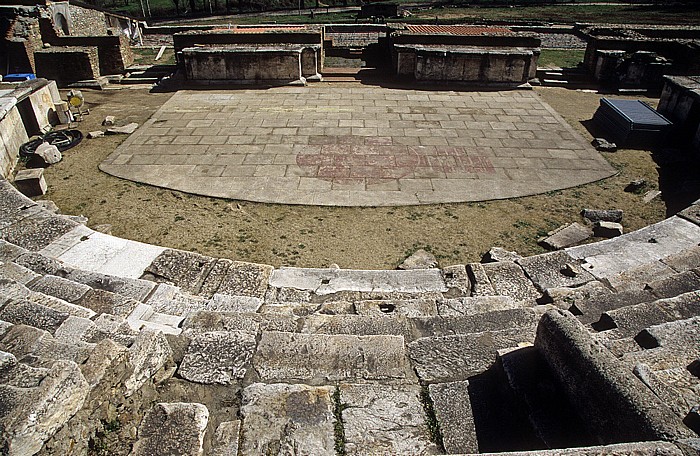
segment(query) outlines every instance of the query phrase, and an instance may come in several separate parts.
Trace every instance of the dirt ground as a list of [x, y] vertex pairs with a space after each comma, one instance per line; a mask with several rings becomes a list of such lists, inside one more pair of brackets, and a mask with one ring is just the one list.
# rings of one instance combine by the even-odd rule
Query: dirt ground
[[[90, 225], [111, 224], [114, 235], [153, 244], [200, 252], [208, 255], [281, 266], [326, 267], [334, 262], [343, 268], [393, 269], [416, 249], [423, 248], [435, 254], [441, 265], [475, 262], [492, 246], [500, 246], [526, 255], [544, 252], [537, 244], [538, 237], [563, 224], [582, 220], [579, 213], [582, 208], [623, 209], [625, 230], [632, 231], [667, 217], [665, 202], [661, 197], [644, 204], [641, 195], [624, 192], [624, 187], [634, 179], [646, 179], [650, 190], [658, 188], [659, 175], [656, 164], [647, 151], [623, 150], [605, 156], [620, 173], [612, 178], [580, 187], [538, 196], [491, 202], [387, 208], [340, 208], [274, 205], [201, 197], [117, 179], [98, 170], [99, 163], [111, 153], [125, 137], [108, 136], [89, 140], [66, 152], [63, 161], [47, 169], [45, 175], [49, 187], [46, 198], [55, 201], [63, 213], [88, 216]], [[133, 122], [143, 123], [171, 94], [149, 93], [147, 89], [124, 88], [120, 90], [83, 91], [90, 113], [77, 127], [85, 133], [99, 129], [105, 115], [115, 115], [119, 124]], [[592, 137], [582, 123], [592, 117], [601, 95], [557, 88], [538, 88], [537, 92], [588, 139]]]

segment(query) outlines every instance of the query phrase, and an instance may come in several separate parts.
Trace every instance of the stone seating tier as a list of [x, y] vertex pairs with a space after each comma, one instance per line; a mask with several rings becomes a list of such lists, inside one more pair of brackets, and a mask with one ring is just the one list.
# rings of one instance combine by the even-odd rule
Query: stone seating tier
[[696, 225], [694, 207], [665, 221], [606, 242], [509, 261], [410, 271], [360, 271], [336, 269], [276, 268], [143, 244], [97, 233], [61, 215], [49, 213], [0, 180], [0, 394], [4, 398], [2, 439], [11, 454], [85, 454], [87, 446], [105, 448], [115, 454], [251, 454], [292, 451], [302, 454], [397, 454], [476, 453], [593, 455], [602, 453], [687, 455], [698, 449], [695, 405], [700, 404], [698, 303], [700, 226]]

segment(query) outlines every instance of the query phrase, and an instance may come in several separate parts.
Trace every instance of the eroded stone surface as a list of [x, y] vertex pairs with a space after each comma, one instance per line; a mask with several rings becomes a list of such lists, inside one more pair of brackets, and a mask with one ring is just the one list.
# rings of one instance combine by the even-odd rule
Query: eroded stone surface
[[498, 295], [513, 297], [516, 301], [531, 300], [538, 298], [540, 294], [535, 288], [532, 282], [525, 274], [522, 268], [517, 264], [510, 262], [484, 263], [483, 268], [489, 278], [492, 285]]
[[350, 379], [363, 379], [372, 380], [402, 378], [406, 377], [406, 368], [403, 336], [369, 336], [309, 334], [301, 334], [277, 332], [267, 332], [263, 335], [253, 360], [253, 364], [261, 379], [268, 381], [279, 381], [287, 379], [295, 379], [310, 382], [325, 382]]
[[577, 287], [594, 280], [593, 276], [582, 268], [576, 260], [563, 251], [558, 251], [545, 254], [522, 258], [517, 261], [522, 268], [539, 290], [543, 291], [549, 288], [566, 287]]
[[470, 315], [508, 309], [521, 308], [522, 304], [516, 302], [513, 298], [505, 296], [475, 296], [471, 297], [467, 297], [437, 300], [438, 315], [443, 316], [455, 316]]
[[242, 455], [283, 454], [334, 456], [334, 408], [332, 400], [333, 387], [312, 387], [304, 385], [276, 384], [265, 384], [255, 383], [244, 389], [241, 410], [243, 421], [242, 432], [243, 436], [239, 450]]
[[220, 423], [216, 430], [212, 447], [212, 456], [232, 456], [238, 454], [239, 433], [241, 428], [241, 420], [235, 420], [233, 421], [227, 421]]
[[429, 385], [429, 392], [437, 420], [439, 424], [445, 450], [449, 454], [472, 453], [478, 453], [478, 444], [475, 425], [468, 390], [469, 385], [468, 381], [435, 384]]
[[348, 455], [387, 454], [410, 454], [414, 455], [437, 454], [437, 447], [430, 441], [427, 427], [425, 423], [425, 413], [420, 402], [420, 387], [416, 385], [403, 385], [399, 386], [344, 384], [340, 386], [341, 402], [345, 407], [342, 413], [345, 432], [345, 448]]
[[156, 454], [166, 454], [176, 456], [203, 456], [203, 441], [209, 417], [209, 412], [203, 404], [195, 403], [159, 403], [154, 406], [145, 416], [139, 429], [139, 439], [135, 442], [131, 455], [136, 456], [150, 456]]
[[134, 368], [133, 374], [125, 381], [126, 391], [125, 395], [129, 396], [137, 390], [146, 382], [150, 379], [163, 367], [172, 360], [172, 351], [164, 335], [160, 332], [146, 330], [142, 330], [138, 335], [129, 350], [129, 356], [130, 362]]
[[408, 344], [407, 349], [413, 365], [421, 380], [427, 382], [443, 382], [463, 380], [486, 370], [496, 362], [498, 350], [534, 341], [535, 326], [514, 329], [484, 332], [480, 333], [422, 338]]
[[241, 331], [229, 331], [227, 332], [209, 332], [194, 335], [188, 347], [178, 372], [184, 378], [191, 381], [207, 384], [228, 384], [245, 376], [248, 363], [252, 356], [256, 345], [255, 334]]
[[218, 288], [218, 293], [226, 294], [236, 296], [248, 296], [263, 299], [268, 286], [268, 281], [273, 270], [272, 266], [250, 263], [234, 261], [229, 267]]

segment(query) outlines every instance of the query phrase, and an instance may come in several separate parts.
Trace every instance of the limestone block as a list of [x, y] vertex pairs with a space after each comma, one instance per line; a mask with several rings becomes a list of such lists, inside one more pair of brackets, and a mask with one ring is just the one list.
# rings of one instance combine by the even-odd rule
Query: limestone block
[[262, 306], [263, 300], [260, 298], [249, 296], [235, 296], [219, 293], [215, 293], [207, 303], [205, 309], [209, 311], [224, 312], [230, 312], [243, 313], [247, 312], [254, 313]]
[[443, 316], [453, 316], [470, 315], [508, 309], [522, 308], [523, 306], [512, 298], [507, 296], [475, 296], [471, 297], [467, 297], [437, 300], [438, 315]]
[[563, 251], [553, 252], [519, 259], [517, 262], [536, 286], [539, 290], [543, 291], [549, 288], [572, 287], [577, 287], [594, 280], [594, 277], [580, 266], [579, 262]]
[[19, 404], [15, 406], [10, 415], [5, 417], [4, 424], [9, 454], [30, 456], [40, 451], [44, 443], [56, 433], [82, 406], [90, 390], [89, 386], [75, 363], [66, 361], [57, 361], [47, 373], [46, 377], [39, 386], [21, 397]]
[[135, 132], [139, 125], [138, 123], [130, 123], [124, 126], [116, 127], [111, 127], [106, 130], [105, 134], [109, 135], [120, 134], [125, 134], [129, 135]]
[[146, 268], [146, 272], [150, 273], [163, 280], [170, 282], [189, 292], [196, 293], [216, 260], [214, 258], [202, 255], [197, 253], [171, 249], [164, 251], [154, 259], [152, 263]]
[[503, 248], [499, 247], [493, 247], [482, 257], [482, 263], [496, 262], [503, 261], [516, 261], [522, 257], [514, 251], [509, 251]]
[[205, 311], [199, 311], [189, 315], [183, 322], [181, 327], [189, 333], [196, 333], [222, 331], [242, 331], [256, 333], [261, 330], [264, 331], [276, 331], [295, 332], [297, 327], [297, 318], [284, 315], [270, 314], [232, 313], [228, 313]]
[[244, 389], [240, 411], [243, 418], [242, 439], [239, 450], [241, 455], [286, 454], [332, 456], [336, 454], [334, 447], [334, 405], [332, 400], [333, 388], [328, 386], [314, 387], [303, 385], [255, 383]]
[[139, 333], [134, 342], [129, 349], [129, 360], [134, 369], [133, 373], [125, 382], [126, 389], [125, 396], [129, 397], [158, 372], [162, 368], [172, 361], [172, 351], [165, 337], [162, 333], [148, 330], [144, 330]]
[[522, 268], [517, 264], [510, 262], [500, 262], [496, 263], [487, 263], [482, 266], [487, 275], [493, 287], [498, 295], [513, 297], [516, 301], [533, 300], [537, 298], [541, 295], [536, 289], [532, 282], [525, 274]]
[[315, 314], [304, 318], [302, 327], [300, 332], [314, 334], [341, 334], [358, 335], [362, 336], [367, 335], [395, 335], [402, 336], [406, 339], [412, 338], [407, 320], [404, 316], [399, 316], [392, 318], [384, 317], [384, 318], [371, 315], [325, 315]]
[[551, 249], [557, 250], [572, 246], [579, 244], [592, 236], [592, 233], [590, 229], [576, 222], [562, 226], [548, 233], [548, 237], [541, 239], [540, 243], [544, 246]]
[[14, 300], [5, 304], [0, 311], [0, 319], [15, 324], [23, 324], [35, 327], [46, 331], [53, 334], [69, 316], [67, 313], [58, 311], [34, 302], [23, 300]]
[[81, 367], [82, 373], [88, 383], [93, 387], [100, 383], [108, 374], [123, 376], [125, 369], [119, 368], [128, 362], [129, 354], [129, 350], [124, 346], [109, 339], [104, 339], [99, 342], [85, 363]]
[[79, 340], [86, 342], [95, 343], [105, 338], [107, 334], [99, 329], [95, 323], [92, 320], [85, 318], [73, 316], [69, 316], [58, 328], [55, 332], [54, 337], [59, 340], [69, 341], [74, 340]]
[[130, 454], [134, 456], [151, 456], [157, 454], [180, 456], [203, 456], [203, 441], [209, 418], [209, 411], [203, 404], [195, 403], [158, 403], [145, 415], [138, 432], [138, 438]]
[[178, 372], [184, 378], [194, 382], [208, 384], [229, 384], [244, 377], [250, 360], [256, 347], [255, 333], [239, 331], [229, 331], [227, 332], [210, 332], [193, 335]]
[[400, 315], [408, 317], [429, 316], [437, 315], [437, 307], [434, 299], [408, 299], [404, 300], [368, 300], [358, 301], [354, 304], [357, 314], [362, 315], [373, 315], [378, 317], [385, 316], [395, 316]]
[[484, 313], [444, 317], [445, 316], [411, 318], [410, 321], [415, 331], [423, 337], [474, 333], [488, 331], [493, 331], [523, 327], [534, 327], [540, 318], [536, 312], [528, 308], [516, 308], [514, 309], [500, 310]]
[[535, 345], [559, 380], [570, 400], [596, 438], [603, 442], [614, 442], [622, 440], [639, 440], [670, 439], [690, 437], [690, 431], [684, 427], [679, 418], [649, 390], [618, 360], [599, 342], [592, 337], [588, 330], [569, 313], [561, 310], [551, 310], [544, 315], [538, 327]]
[[439, 424], [445, 450], [449, 454], [472, 453], [478, 453], [478, 444], [473, 414], [469, 397], [469, 381], [434, 384], [429, 386], [429, 392], [437, 420]]
[[149, 296], [146, 302], [153, 307], [155, 311], [173, 315], [184, 316], [192, 312], [204, 309], [206, 305], [206, 299], [183, 292], [178, 287], [163, 283], [160, 283], [153, 293]]
[[345, 434], [345, 449], [348, 455], [386, 454], [409, 454], [413, 455], [438, 454], [436, 445], [430, 442], [428, 429], [425, 423], [425, 413], [420, 402], [420, 387], [416, 385], [403, 385], [399, 386], [368, 384], [340, 384], [340, 401], [346, 406], [342, 412]]
[[466, 268], [472, 287], [472, 296], [493, 296], [497, 294], [486, 273], [483, 265], [476, 263], [466, 264]]
[[47, 190], [47, 185], [44, 177], [42, 168], [38, 168], [34, 169], [27, 169], [19, 171], [15, 177], [14, 182], [20, 192], [29, 197], [44, 195]]
[[268, 282], [273, 271], [273, 266], [234, 261], [229, 268], [222, 280], [218, 289], [218, 293], [236, 296], [248, 296], [263, 299], [268, 286]]
[[46, 377], [49, 369], [41, 368], [35, 368], [18, 362], [15, 356], [7, 352], [0, 351], [0, 384], [6, 384], [13, 387], [20, 388], [33, 388], [39, 386], [40, 382]]
[[404, 260], [398, 267], [398, 269], [406, 270], [415, 269], [428, 269], [437, 267], [437, 260], [434, 255], [422, 249], [419, 249]]
[[594, 223], [600, 221], [606, 221], [610, 222], [621, 223], [623, 218], [623, 211], [610, 209], [611, 210], [600, 210], [588, 209], [584, 208], [581, 212], [582, 217]]
[[88, 286], [60, 277], [47, 275], [30, 284], [29, 288], [37, 292], [53, 296], [71, 303], [79, 301], [83, 296], [92, 289]]
[[224, 421], [217, 427], [212, 446], [212, 456], [230, 456], [238, 454], [238, 447], [241, 424], [241, 420], [236, 420], [232, 421]]
[[451, 265], [453, 266], [448, 266], [442, 269], [442, 275], [445, 285], [448, 289], [445, 296], [449, 297], [468, 296], [471, 294], [471, 285], [468, 274], [464, 265]]
[[137, 300], [114, 293], [98, 289], [90, 289], [84, 296], [77, 301], [77, 304], [90, 309], [97, 314], [104, 313], [126, 317], [134, 310], [139, 303]]
[[39, 251], [75, 228], [78, 224], [62, 216], [51, 214], [45, 212], [24, 218], [17, 222], [0, 230], [0, 236], [9, 242], [31, 251]]
[[623, 228], [620, 223], [604, 221], [599, 221], [595, 223], [593, 231], [594, 232], [594, 236], [599, 237], [610, 238], [619, 236], [623, 234]]
[[29, 269], [11, 262], [0, 263], [0, 279], [11, 280], [23, 284], [25, 284], [39, 277], [40, 276]]
[[407, 350], [413, 366], [421, 380], [425, 382], [445, 382], [463, 380], [483, 372], [490, 368], [497, 360], [498, 350], [519, 345], [525, 343], [530, 343], [534, 341], [535, 326], [495, 331], [488, 331], [479, 333], [421, 338], [407, 345]]
[[309, 381], [324, 382], [351, 379], [377, 380], [382, 379], [405, 378], [407, 365], [405, 361], [404, 340], [399, 336], [368, 336], [309, 334], [299, 334], [279, 332], [265, 332], [262, 336], [253, 360], [254, 366], [260, 378], [267, 381], [293, 379]]
[[41, 159], [47, 165], [51, 165], [57, 163], [62, 160], [62, 155], [56, 146], [48, 143], [44, 142], [37, 147], [35, 151], [35, 156]]

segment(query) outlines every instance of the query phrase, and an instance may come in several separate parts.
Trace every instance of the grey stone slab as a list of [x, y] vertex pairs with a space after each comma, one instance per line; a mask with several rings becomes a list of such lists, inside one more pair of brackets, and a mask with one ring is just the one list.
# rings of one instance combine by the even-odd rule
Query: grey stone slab
[[568, 309], [584, 323], [592, 323], [598, 320], [603, 312], [645, 302], [650, 302], [656, 300], [655, 296], [647, 290], [641, 290], [627, 291], [615, 293], [602, 292], [597, 286], [588, 296], [583, 296], [578, 299], [574, 298], [574, 301]]
[[223, 456], [238, 455], [239, 442], [240, 436], [241, 424], [241, 420], [234, 420], [232, 421], [224, 421], [217, 426], [212, 445], [212, 456]]
[[341, 334], [362, 336], [369, 335], [393, 335], [402, 336], [408, 340], [412, 339], [410, 328], [407, 319], [403, 316], [388, 317], [384, 316], [366, 315], [330, 315], [314, 314], [303, 319], [303, 323], [299, 332], [313, 334]]
[[58, 311], [43, 305], [24, 300], [12, 301], [5, 304], [0, 311], [0, 319], [17, 325], [22, 324], [32, 326], [46, 331], [53, 334], [64, 321], [69, 317], [68, 313]]
[[460, 334], [467, 334], [488, 331], [493, 331], [523, 327], [534, 327], [539, 319], [539, 315], [531, 309], [520, 308], [468, 315], [469, 316], [458, 316], [416, 317], [409, 320], [420, 337], [441, 336]]
[[39, 251], [80, 224], [63, 217], [50, 214], [44, 214], [34, 217], [26, 218], [5, 228], [0, 229], [0, 238], [31, 251]]
[[172, 315], [185, 316], [189, 313], [204, 309], [207, 304], [207, 300], [201, 297], [191, 295], [185, 292], [181, 292], [180, 288], [169, 284], [161, 283], [157, 287], [153, 293], [147, 298], [145, 302], [153, 307], [155, 311]]
[[227, 385], [245, 376], [251, 358], [256, 346], [255, 333], [239, 331], [228, 331], [226, 332], [210, 332], [194, 334], [186, 351], [178, 372], [182, 377], [190, 381], [206, 384], [223, 384]]
[[104, 313], [125, 317], [132, 313], [140, 302], [132, 298], [123, 296], [119, 294], [97, 289], [91, 289], [75, 303], [83, 307], [90, 309], [98, 315]]
[[502, 310], [513, 309], [519, 309], [524, 306], [520, 303], [516, 302], [513, 298], [506, 296], [474, 296], [470, 297], [443, 299], [437, 300], [438, 315], [443, 316], [455, 316], [472, 315]]
[[408, 317], [429, 316], [437, 315], [437, 307], [434, 299], [419, 299], [393, 300], [364, 300], [355, 302], [354, 307], [357, 314], [362, 315], [381, 317], [384, 316], [395, 316], [400, 315]]
[[45, 442], [49, 440], [71, 418], [81, 409], [90, 391], [89, 386], [75, 363], [66, 361], [58, 361], [53, 365], [40, 385], [29, 394], [14, 396], [14, 400], [5, 402], [7, 407], [4, 411], [3, 418], [3, 426], [6, 447], [10, 453], [19, 454], [35, 454], [41, 450]]
[[263, 299], [250, 296], [235, 296], [219, 293], [215, 293], [207, 303], [205, 309], [209, 311], [224, 312], [257, 312], [263, 303]]
[[567, 252], [573, 257], [585, 261], [585, 269], [598, 278], [607, 278], [684, 251], [697, 246], [700, 241], [700, 226], [679, 217], [674, 216], [665, 220], [630, 233], [608, 240], [582, 246], [569, 248]]
[[678, 272], [682, 272], [700, 267], [700, 246], [694, 246], [676, 254], [665, 257], [662, 262]]
[[8, 279], [19, 283], [26, 284], [31, 281], [36, 279], [41, 276], [35, 273], [29, 269], [11, 262], [4, 263], [0, 263], [0, 279]]
[[135, 342], [129, 347], [129, 361], [133, 368], [132, 374], [125, 380], [124, 385], [126, 388], [125, 396], [128, 397], [132, 395], [157, 373], [162, 368], [172, 362], [172, 350], [165, 336], [160, 332], [148, 330], [142, 330], [136, 337]]
[[687, 364], [689, 364], [700, 355], [700, 316], [696, 316], [685, 319], [658, 324], [645, 329], [638, 335], [636, 339], [644, 347], [655, 346], [672, 349], [684, 353], [683, 357], [687, 359]]
[[135, 456], [149, 456], [155, 454], [169, 454], [183, 456], [201, 456], [203, 452], [203, 442], [209, 418], [209, 411], [205, 405], [197, 403], [158, 403], [145, 414], [138, 431], [138, 438], [133, 447], [131, 454]]
[[518, 301], [524, 301], [537, 299], [540, 295], [533, 283], [525, 274], [522, 268], [517, 264], [510, 262], [500, 262], [496, 263], [487, 263], [482, 266], [487, 275], [493, 287], [498, 295], [508, 296]]
[[453, 266], [448, 266], [442, 269], [442, 273], [443, 279], [448, 290], [444, 295], [451, 298], [462, 296], [471, 296], [471, 284], [465, 265], [451, 265]]
[[196, 294], [201, 287], [201, 285], [216, 261], [214, 258], [191, 252], [169, 249], [160, 254], [147, 268], [145, 272], [152, 274], [162, 280], [169, 282], [181, 288], [186, 291]]
[[684, 293], [693, 291], [700, 290], [700, 277], [694, 271], [686, 271], [681, 273], [680, 273], [648, 283], [645, 288], [650, 290], [656, 297], [663, 298], [677, 296]]
[[471, 263], [466, 265], [466, 270], [468, 274], [472, 288], [472, 296], [478, 297], [481, 296], [493, 296], [497, 294], [482, 264], [478, 263]]
[[551, 310], [544, 315], [538, 327], [535, 345], [563, 386], [569, 399], [587, 424], [592, 433], [602, 442], [609, 443], [621, 440], [658, 439], [690, 437], [690, 431], [683, 425], [678, 417], [649, 390], [639, 382], [629, 370], [598, 342], [592, 336], [587, 329], [570, 314], [560, 310]]
[[437, 420], [439, 424], [445, 450], [448, 454], [473, 453], [478, 453], [478, 442], [472, 409], [469, 397], [468, 381], [433, 384], [429, 385], [429, 392]]
[[47, 274], [54, 275], [63, 275], [68, 268], [59, 261], [34, 252], [24, 252], [13, 260], [13, 262], [29, 269], [39, 274], [43, 275]]
[[234, 261], [229, 267], [220, 284], [216, 291], [218, 293], [236, 296], [248, 296], [261, 299], [265, 297], [265, 293], [273, 270], [272, 266], [244, 262]]
[[151, 292], [155, 288], [156, 284], [150, 281], [138, 279], [123, 277], [77, 269], [71, 269], [69, 273], [65, 276], [67, 279], [87, 285], [94, 289], [102, 290], [140, 301], [143, 301]]
[[241, 429], [242, 437], [239, 448], [239, 454], [246, 455], [273, 454], [297, 454], [327, 456], [335, 456], [334, 422], [333, 386], [313, 387], [301, 384], [295, 385], [279, 383], [271, 384], [254, 383], [243, 390], [241, 410], [243, 424]]
[[6, 241], [0, 239], [0, 261], [7, 262], [13, 261], [22, 254], [27, 253], [27, 250]]
[[548, 236], [539, 242], [548, 248], [557, 250], [573, 246], [579, 244], [592, 236], [593, 234], [589, 228], [578, 223], [576, 222], [561, 227], [554, 231], [550, 232]]
[[405, 359], [404, 340], [402, 336], [388, 336], [384, 335], [368, 336], [312, 334], [300, 334], [280, 332], [264, 332], [253, 359], [253, 364], [260, 378], [267, 381], [302, 380], [306, 382], [332, 382], [342, 380], [361, 380], [402, 379], [406, 377], [408, 366]]
[[340, 401], [346, 406], [342, 412], [345, 438], [345, 451], [350, 455], [383, 454], [410, 454], [415, 455], [438, 454], [438, 448], [429, 438], [425, 413], [420, 402], [420, 387], [416, 385], [402, 385], [398, 386], [367, 384], [340, 384]]
[[406, 293], [447, 292], [440, 270], [373, 271], [363, 270], [324, 269], [300, 268], [281, 268], [274, 270], [270, 278], [270, 285], [279, 288], [293, 288], [312, 291], [318, 295], [326, 295], [346, 291], [354, 291], [372, 293], [381, 293], [402, 292]]
[[297, 328], [297, 318], [285, 315], [246, 313], [236, 313], [203, 311], [199, 311], [190, 314], [182, 323], [182, 328], [187, 331], [196, 332], [237, 331], [242, 331], [256, 333], [261, 330], [264, 331], [272, 331], [295, 332]]
[[421, 338], [407, 345], [407, 350], [413, 366], [422, 381], [431, 383], [436, 382], [446, 382], [463, 380], [486, 371], [496, 362], [498, 350], [534, 341], [535, 325], [521, 328], [465, 334]]
[[77, 302], [93, 289], [88, 286], [59, 277], [51, 275], [46, 275], [28, 285], [31, 290], [55, 297], [73, 303]]
[[516, 261], [523, 269], [526, 274], [541, 292], [549, 288], [572, 287], [577, 287], [594, 280], [594, 277], [579, 265], [579, 261], [574, 259], [565, 252], [559, 251], [545, 254], [521, 258]]

